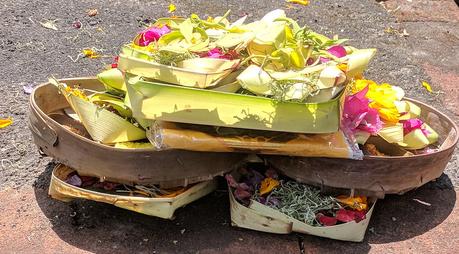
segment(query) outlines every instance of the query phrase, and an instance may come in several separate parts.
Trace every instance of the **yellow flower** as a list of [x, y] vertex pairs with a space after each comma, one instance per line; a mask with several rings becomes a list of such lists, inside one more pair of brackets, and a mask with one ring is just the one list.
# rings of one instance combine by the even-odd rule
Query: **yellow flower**
[[385, 120], [385, 122], [393, 123], [397, 123], [399, 120], [400, 115], [396, 107], [385, 107], [380, 104], [373, 102], [368, 106], [377, 110], [379, 115], [381, 119]]
[[175, 12], [176, 8], [176, 6], [175, 5], [171, 3], [168, 8], [168, 12], [171, 13]]
[[366, 97], [371, 100], [370, 107], [376, 109], [380, 117], [387, 122], [394, 123], [398, 123], [400, 115], [394, 103], [397, 99], [397, 94], [390, 84], [385, 83], [379, 84], [371, 80], [356, 80], [352, 87], [352, 92], [355, 93], [363, 89], [368, 86], [368, 91]]
[[346, 205], [353, 209], [354, 209], [358, 211], [364, 211], [368, 209], [367, 198], [366, 196], [360, 196], [348, 197], [344, 195], [339, 195], [341, 196], [336, 197], [336, 200], [341, 203]]
[[275, 188], [278, 186], [279, 186], [279, 181], [275, 180], [277, 179], [269, 178], [270, 177], [266, 178], [261, 182], [260, 190], [260, 195], [263, 195], [269, 193]]
[[86, 101], [89, 101], [88, 97], [87, 97], [83, 91], [77, 88], [71, 88], [70, 86], [66, 86], [65, 89], [66, 93], [80, 98]]

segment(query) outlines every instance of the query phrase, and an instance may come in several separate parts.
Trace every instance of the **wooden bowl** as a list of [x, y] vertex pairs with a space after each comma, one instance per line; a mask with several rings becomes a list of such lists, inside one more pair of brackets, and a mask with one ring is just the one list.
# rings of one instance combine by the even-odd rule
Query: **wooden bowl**
[[402, 194], [408, 191], [419, 187], [428, 182], [440, 177], [452, 156], [458, 140], [459, 134], [458, 128], [450, 118], [432, 107], [413, 99], [405, 99], [418, 105], [422, 111], [420, 118], [431, 126], [439, 135], [439, 147], [438, 151], [426, 154], [420, 154], [408, 157], [400, 156], [365, 156], [363, 160], [323, 158], [290, 157], [286, 156], [263, 156], [270, 163], [284, 174], [297, 181], [325, 188], [329, 187], [343, 189], [354, 189], [355, 192], [382, 197], [386, 194]]
[[[210, 152], [206, 153], [180, 150], [156, 151], [152, 149], [122, 149], [98, 143], [88, 138], [83, 127], [62, 112], [70, 106], [64, 97], [58, 93], [58, 89], [53, 84], [45, 83], [35, 88], [30, 97], [29, 106], [30, 110], [29, 117], [29, 126], [32, 132], [35, 143], [43, 153], [72, 168], [82, 175], [93, 176], [115, 182], [133, 184], [157, 184], [166, 188], [186, 185], [211, 179], [215, 176], [231, 171], [246, 155], [235, 153], [222, 153]], [[99, 91], [105, 88], [96, 78], [75, 78], [60, 80], [71, 86], [77, 85], [83, 88]]]

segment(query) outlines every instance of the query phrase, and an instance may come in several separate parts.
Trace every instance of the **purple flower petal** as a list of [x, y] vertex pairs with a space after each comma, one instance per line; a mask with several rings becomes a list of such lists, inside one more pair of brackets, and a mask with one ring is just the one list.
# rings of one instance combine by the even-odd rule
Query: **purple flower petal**
[[319, 59], [321, 63], [325, 63], [330, 61], [330, 59], [323, 57], [319, 57]]
[[233, 188], [235, 188], [239, 185], [238, 184], [232, 175], [227, 174], [226, 176], [225, 174], [225, 179], [226, 179], [229, 186]]
[[258, 201], [262, 204], [266, 205], [266, 201], [267, 201], [265, 197], [259, 197], [259, 200]]
[[30, 94], [32, 93], [34, 88], [32, 84], [28, 84], [23, 86], [23, 90], [25, 94]]
[[66, 180], [66, 184], [67, 183], [74, 186], [80, 187], [82, 185], [82, 181], [80, 177], [76, 174], [73, 175]]
[[381, 120], [380, 119], [379, 114], [377, 110], [372, 108], [369, 108], [367, 114], [365, 114], [365, 117], [361, 123], [358, 127], [358, 129], [368, 132], [371, 134], [375, 134], [379, 132], [382, 129], [383, 125]]
[[250, 190], [250, 186], [245, 183], [239, 183], [237, 188], [239, 189], [246, 190]]
[[255, 170], [251, 170], [253, 171], [251, 172], [253, 175], [250, 179], [250, 181], [249, 181], [252, 186], [254, 186], [258, 185], [262, 182], [265, 177], [259, 172]]
[[279, 206], [280, 204], [280, 202], [278, 198], [274, 197], [270, 197], [268, 201], [267, 199], [267, 203], [271, 205], [272, 206]]

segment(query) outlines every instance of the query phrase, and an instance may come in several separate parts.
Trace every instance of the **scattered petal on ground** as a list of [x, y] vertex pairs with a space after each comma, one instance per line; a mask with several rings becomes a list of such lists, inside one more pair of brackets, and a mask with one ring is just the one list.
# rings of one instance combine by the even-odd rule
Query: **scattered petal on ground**
[[433, 93], [433, 91], [429, 83], [425, 81], [422, 81], [422, 85], [428, 92]]
[[80, 29], [82, 27], [82, 23], [78, 20], [77, 20], [73, 22], [72, 25], [75, 29]]
[[168, 12], [171, 13], [175, 12], [176, 8], [176, 6], [175, 5], [171, 3], [168, 8]]
[[84, 57], [91, 58], [98, 58], [101, 56], [93, 49], [83, 49], [82, 52], [84, 56]]
[[309, 4], [309, 0], [286, 0], [286, 2], [290, 3], [303, 5], [306, 6]]
[[31, 94], [34, 88], [32, 84], [28, 84], [23, 86], [23, 90], [25, 94]]
[[39, 22], [44, 28], [51, 29], [57, 31], [58, 29], [56, 25], [56, 21], [58, 20], [46, 20], [43, 22]]
[[12, 124], [13, 123], [13, 119], [10, 117], [11, 118], [4, 119], [0, 119], [0, 128], [4, 128]]

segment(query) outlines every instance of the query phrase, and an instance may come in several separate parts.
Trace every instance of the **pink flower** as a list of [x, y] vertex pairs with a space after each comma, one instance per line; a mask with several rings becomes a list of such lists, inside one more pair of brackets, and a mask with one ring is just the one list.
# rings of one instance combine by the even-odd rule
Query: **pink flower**
[[[339, 58], [343, 57], [347, 55], [347, 53], [344, 47], [340, 45], [336, 45], [327, 49], [327, 52]], [[320, 62], [323, 63], [328, 62], [329, 60], [329, 59], [324, 57], [320, 57]]]
[[347, 96], [345, 100], [343, 112], [343, 125], [348, 129], [353, 132], [357, 130], [361, 130], [367, 132], [371, 134], [375, 134], [382, 129], [382, 121], [381, 121], [377, 110], [369, 107], [370, 100], [365, 97], [369, 89], [367, 85], [367, 87], [363, 89], [357, 93], [353, 95]]
[[226, 53], [221, 50], [222, 49], [216, 48], [214, 48], [210, 50], [209, 51], [202, 54], [200, 56], [204, 58], [204, 57], [211, 58], [226, 59], [231, 60], [235, 59], [239, 57], [239, 55], [236, 51], [232, 50], [231, 50]]
[[424, 128], [423, 125], [424, 124], [422, 120], [415, 118], [417, 119], [411, 119], [404, 121], [403, 122], [404, 135], [405, 135], [416, 129], [421, 129], [421, 130], [425, 136], [429, 135], [429, 131]]
[[152, 42], [159, 40], [160, 37], [166, 34], [170, 33], [171, 29], [168, 26], [164, 25], [165, 26], [157, 27], [153, 26], [145, 30], [139, 34], [139, 38], [138, 43], [137, 45], [142, 46], [147, 46]]
[[221, 58], [225, 55], [224, 54], [222, 50], [218, 48], [216, 48], [209, 50], [207, 53], [207, 57], [212, 58]]

